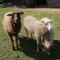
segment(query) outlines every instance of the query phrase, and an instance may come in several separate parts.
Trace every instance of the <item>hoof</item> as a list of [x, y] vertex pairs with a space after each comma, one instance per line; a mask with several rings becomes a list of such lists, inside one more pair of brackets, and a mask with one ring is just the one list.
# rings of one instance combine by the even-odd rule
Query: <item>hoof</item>
[[16, 48], [16, 50], [21, 51], [23, 50], [20, 48]]

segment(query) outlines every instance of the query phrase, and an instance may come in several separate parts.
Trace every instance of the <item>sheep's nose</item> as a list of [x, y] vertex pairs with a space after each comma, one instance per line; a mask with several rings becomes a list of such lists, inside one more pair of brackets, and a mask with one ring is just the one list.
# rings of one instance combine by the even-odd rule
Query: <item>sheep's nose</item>
[[50, 31], [54, 30], [52, 29], [52, 28], [48, 30]]

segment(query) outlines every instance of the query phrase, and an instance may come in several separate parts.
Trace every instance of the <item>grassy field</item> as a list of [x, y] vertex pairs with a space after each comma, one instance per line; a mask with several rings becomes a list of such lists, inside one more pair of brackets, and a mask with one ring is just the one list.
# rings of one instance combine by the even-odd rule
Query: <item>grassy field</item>
[[[54, 55], [54, 57], [51, 56], [46, 56], [45, 55], [44, 56], [43, 55], [41, 56], [39, 55], [39, 58], [37, 58], [37, 56], [34, 55], [34, 51], [33, 48], [31, 44], [33, 43], [31, 43], [32, 42], [31, 39], [30, 39], [31, 40], [26, 42], [26, 39], [24, 40], [24, 43], [22, 42], [22, 45], [23, 45], [23, 51], [19, 51], [17, 52], [12, 50], [11, 42], [9, 39], [6, 35], [2, 27], [3, 16], [4, 17], [4, 15], [6, 12], [8, 12], [8, 11], [15, 11], [19, 9], [19, 11], [24, 11], [24, 15], [22, 16], [22, 22], [23, 22], [23, 18], [24, 18], [24, 16], [26, 16], [26, 15], [32, 15], [32, 16], [35, 16], [37, 19], [40, 19], [44, 17], [47, 17], [53, 19], [53, 21], [55, 26], [55, 30], [54, 30], [55, 34], [54, 34], [54, 39], [59, 41], [60, 40], [60, 9], [53, 9], [53, 8], [34, 8], [34, 9], [21, 9], [21, 8], [16, 8], [16, 7], [7, 7], [7, 8], [2, 8], [2, 7], [0, 7], [0, 60], [16, 60], [18, 58], [19, 60], [45, 60], [46, 59], [46, 60], [57, 60], [60, 59], [59, 57], [60, 57], [60, 52], [58, 50], [57, 53]], [[23, 24], [22, 24], [22, 30], [21, 30], [21, 33], [23, 36], [26, 36], [25, 30], [24, 31]], [[56, 45], [58, 48], [57, 49], [60, 50], [60, 48], [59, 49], [60, 45]], [[18, 54], [19, 58], [17, 57]], [[30, 34], [29, 34], [29, 37], [30, 37]], [[24, 39], [24, 38], [23, 38]], [[31, 43], [31, 44], [30, 43]], [[58, 44], [58, 43], [57, 43]], [[30, 46], [31, 45], [31, 46]], [[59, 53], [59, 54], [58, 54]], [[40, 59], [41, 58], [41, 59]]]

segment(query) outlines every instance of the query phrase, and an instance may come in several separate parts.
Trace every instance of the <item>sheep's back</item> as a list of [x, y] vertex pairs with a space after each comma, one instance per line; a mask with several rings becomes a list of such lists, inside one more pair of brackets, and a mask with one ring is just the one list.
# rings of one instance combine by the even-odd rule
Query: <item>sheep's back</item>
[[34, 32], [35, 25], [36, 23], [36, 19], [34, 17], [30, 16], [26, 16], [24, 19], [24, 25], [26, 29], [32, 32]]

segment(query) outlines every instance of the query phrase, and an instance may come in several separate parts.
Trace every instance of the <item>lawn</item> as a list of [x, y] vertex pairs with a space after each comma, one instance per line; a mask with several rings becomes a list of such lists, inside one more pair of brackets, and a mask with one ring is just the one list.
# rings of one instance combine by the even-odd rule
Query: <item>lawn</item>
[[[9, 12], [9, 11], [15, 11], [19, 9], [19, 11], [23, 11], [24, 12], [24, 15], [20, 17], [22, 17], [22, 20], [21, 21], [23, 22], [23, 18], [28, 15], [36, 16], [35, 17], [40, 20], [41, 18], [43, 18], [43, 17], [48, 17], [48, 18], [51, 18], [53, 21], [54, 22], [54, 27], [55, 27], [54, 32], [55, 34], [54, 34], [54, 39], [59, 41], [60, 40], [60, 9], [53, 9], [53, 8], [32, 8], [31, 9], [29, 8], [29, 9], [28, 8], [27, 9], [17, 8], [17, 7], [6, 7], [6, 8], [2, 8], [2, 7], [0, 7], [0, 60], [16, 60], [16, 59], [19, 59], [19, 60], [38, 60], [37, 57], [34, 55], [34, 51], [33, 48], [31, 44], [33, 43], [31, 43], [32, 42], [31, 39], [30, 39], [31, 40], [26, 42], [26, 39], [24, 40], [24, 43], [22, 42], [23, 44], [22, 44], [24, 48], [23, 49], [24, 49], [23, 51], [14, 51], [12, 50], [11, 42], [9, 39], [6, 35], [3, 29], [2, 25], [3, 17], [4, 17], [4, 15], [6, 12]], [[46, 55], [42, 56], [43, 58], [46, 58], [46, 60], [57, 60], [60, 59], [59, 57], [60, 57], [60, 53], [58, 52], [59, 54], [57, 54], [58, 56], [57, 57], [55, 56], [56, 54], [54, 55], [54, 57], [46, 56], [46, 57], [44, 57]], [[26, 34], [22, 23], [22, 24], [21, 34], [26, 37]], [[57, 47], [60, 47], [60, 45], [56, 45]], [[45, 60], [45, 59], [39, 59], [39, 60]], [[56, 48], [60, 50], [60, 48]], [[17, 55], [20, 57], [18, 58]], [[29, 34], [29, 37], [30, 37], [30, 34]], [[26, 50], [24, 51], [24, 50]], [[31, 43], [31, 44], [30, 43]], [[31, 45], [31, 46], [30, 46]], [[32, 50], [32, 51], [31, 50]], [[40, 57], [40, 56], [39, 56]]]

